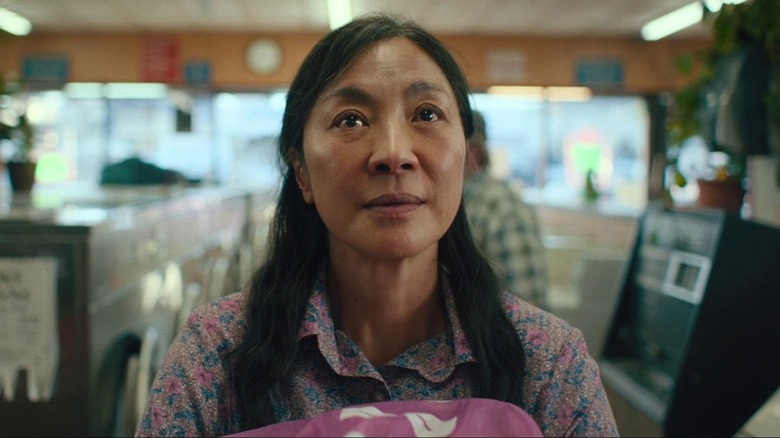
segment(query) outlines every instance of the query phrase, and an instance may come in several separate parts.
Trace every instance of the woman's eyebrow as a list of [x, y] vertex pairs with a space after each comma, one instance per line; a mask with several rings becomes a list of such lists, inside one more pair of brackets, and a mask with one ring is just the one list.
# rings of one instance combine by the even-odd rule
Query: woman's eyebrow
[[409, 85], [406, 89], [404, 93], [406, 98], [413, 97], [423, 94], [440, 93], [445, 95], [449, 97], [449, 94], [446, 89], [430, 82], [424, 81], [418, 81]]
[[353, 102], [359, 104], [369, 105], [375, 102], [375, 100], [370, 94], [359, 88], [353, 87], [341, 87], [322, 97], [319, 101], [323, 102], [337, 98], [349, 102]]

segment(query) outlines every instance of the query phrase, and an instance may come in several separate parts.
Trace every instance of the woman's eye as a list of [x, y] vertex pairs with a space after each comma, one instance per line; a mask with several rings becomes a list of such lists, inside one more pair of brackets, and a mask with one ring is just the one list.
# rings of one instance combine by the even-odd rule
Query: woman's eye
[[344, 116], [337, 120], [337, 127], [352, 128], [367, 126], [366, 125], [365, 121], [358, 116], [354, 114], [349, 114]]
[[439, 115], [434, 109], [427, 108], [422, 110], [418, 113], [418, 118], [423, 121], [430, 122], [438, 120], [440, 118]]

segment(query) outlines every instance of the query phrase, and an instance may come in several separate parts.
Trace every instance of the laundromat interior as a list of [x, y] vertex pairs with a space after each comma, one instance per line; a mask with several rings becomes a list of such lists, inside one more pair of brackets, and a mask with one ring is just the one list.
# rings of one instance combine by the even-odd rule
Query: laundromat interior
[[[580, 329], [596, 362], [621, 436], [780, 436], [780, 40], [780, 0], [178, 0], [0, 0], [0, 120], [7, 129], [0, 132], [0, 436], [132, 436], [142, 415], [154, 375], [174, 337], [196, 307], [247, 287], [264, 256], [281, 174], [275, 154], [289, 85], [307, 53], [320, 38], [349, 19], [373, 12], [395, 12], [418, 22], [450, 48], [469, 81], [471, 105], [485, 115], [491, 175], [507, 181], [537, 213], [547, 270], [547, 311]], [[19, 144], [25, 144], [22, 115], [31, 133], [28, 152], [36, 164], [26, 186], [15, 178]], [[113, 165], [131, 162], [156, 168], [158, 180], [129, 182]], [[656, 18], [690, 16], [659, 30]]]

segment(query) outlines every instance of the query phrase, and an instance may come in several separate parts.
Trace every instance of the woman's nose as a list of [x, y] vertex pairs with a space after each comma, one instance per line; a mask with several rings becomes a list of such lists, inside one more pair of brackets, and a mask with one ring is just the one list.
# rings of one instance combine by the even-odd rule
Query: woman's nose
[[380, 130], [374, 142], [374, 149], [368, 164], [370, 173], [381, 173], [392, 174], [416, 170], [419, 166], [419, 162], [414, 151], [414, 146], [412, 137], [404, 127], [394, 127]]

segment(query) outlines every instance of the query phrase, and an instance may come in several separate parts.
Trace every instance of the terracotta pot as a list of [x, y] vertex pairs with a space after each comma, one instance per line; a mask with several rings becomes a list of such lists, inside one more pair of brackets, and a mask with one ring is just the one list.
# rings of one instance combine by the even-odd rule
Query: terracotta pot
[[7, 162], [6, 166], [10, 182], [11, 188], [13, 192], [29, 192], [32, 190], [35, 180], [36, 162]]
[[698, 180], [699, 188], [699, 197], [697, 203], [700, 206], [705, 207], [718, 208], [731, 213], [739, 213], [742, 207], [745, 193], [740, 180], [725, 180], [721, 181], [707, 180]]

